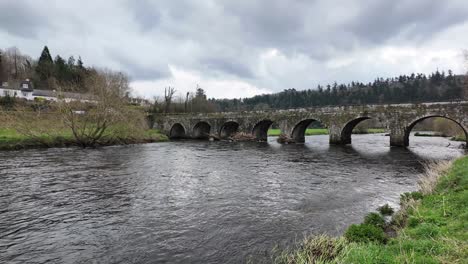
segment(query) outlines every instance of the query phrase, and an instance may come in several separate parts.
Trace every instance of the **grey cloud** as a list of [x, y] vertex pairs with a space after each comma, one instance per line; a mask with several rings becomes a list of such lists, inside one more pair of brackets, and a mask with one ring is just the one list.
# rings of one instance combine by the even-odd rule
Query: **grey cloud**
[[407, 41], [424, 40], [432, 37], [440, 31], [448, 28], [453, 25], [460, 23], [468, 19], [468, 12], [467, 8], [455, 8], [447, 2], [443, 1], [408, 0], [402, 1], [373, 1], [368, 3], [366, 7], [361, 10], [358, 18], [344, 27], [351, 32], [359, 39], [370, 42], [375, 45], [381, 44], [394, 37], [402, 33]]
[[216, 58], [208, 58], [201, 61], [201, 65], [206, 66], [207, 71], [218, 72], [220, 71], [226, 73], [242, 78], [254, 78], [254, 72], [246, 65], [244, 63], [238, 62], [232, 59]]
[[155, 27], [159, 24], [161, 18], [161, 14], [157, 7], [148, 0], [144, 0], [138, 1], [128, 0], [127, 4], [132, 13], [134, 19], [140, 27], [143, 32], [147, 32]]
[[21, 37], [26, 38], [36, 38], [40, 29], [48, 26], [48, 20], [39, 13], [30, 5], [26, 3], [21, 1], [11, 0], [2, 0], [0, 3], [0, 8], [1, 12], [0, 19], [0, 29], [12, 35]]
[[[39, 4], [33, 0], [0, 0], [0, 10], [8, 10], [0, 16], [0, 34], [13, 40], [14, 36], [34, 38], [40, 36], [41, 40], [19, 43], [6, 43], [6, 46], [17, 46], [23, 50], [37, 52], [45, 41], [61, 53], [86, 54], [85, 61], [103, 67], [119, 66], [130, 74], [134, 80], [160, 80], [172, 76], [167, 65], [173, 65], [180, 69], [196, 72], [205, 77], [220, 79], [234, 79], [271, 89], [282, 89], [289, 83], [299, 88], [299, 84], [324, 80], [327, 61], [343, 58], [352, 53], [364, 54], [384, 46], [400, 46], [417, 47], [430, 42], [445, 31], [466, 22], [468, 17], [468, 4], [466, 0], [450, 0], [446, 1], [432, 0], [351, 0], [347, 1], [315, 0], [223, 0], [133, 1], [129, 0], [111, 1], [80, 0], [56, 1], [53, 7]], [[360, 78], [366, 74], [372, 79], [380, 74], [357, 63], [340, 70], [332, 78], [342, 73], [350, 79], [353, 73]], [[262, 57], [269, 48], [279, 50], [281, 56], [276, 65], [269, 68], [262, 65]], [[459, 46], [466, 46], [468, 38], [463, 36], [453, 36], [462, 39]], [[106, 7], [106, 12], [102, 13], [95, 10]], [[39, 14], [47, 14], [46, 19]], [[365, 70], [357, 70], [359, 66]]]
[[145, 80], [145, 81], [149, 80], [162, 79], [171, 77], [171, 73], [170, 73], [168, 68], [166, 69], [159, 69], [132, 64], [128, 64], [127, 67], [128, 71], [132, 73], [132, 78], [136, 80]]
[[171, 77], [171, 74], [167, 65], [161, 64], [154, 65], [150, 66], [146, 65], [143, 65], [139, 63], [133, 58], [116, 50], [109, 50], [107, 53], [109, 57], [116, 61], [117, 63], [121, 65], [123, 71], [130, 75], [133, 80], [149, 80], [162, 79]]

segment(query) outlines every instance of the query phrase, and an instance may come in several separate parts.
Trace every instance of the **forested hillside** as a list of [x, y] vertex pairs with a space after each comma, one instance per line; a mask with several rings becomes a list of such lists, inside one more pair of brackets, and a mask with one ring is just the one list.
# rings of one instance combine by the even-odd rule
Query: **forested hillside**
[[466, 93], [467, 87], [465, 81], [465, 76], [455, 75], [449, 69], [448, 73], [437, 71], [431, 75], [417, 74], [404, 75], [388, 79], [379, 78], [371, 83], [352, 82], [348, 84], [335, 84], [323, 86], [319, 85], [316, 89], [302, 90], [288, 89], [276, 94], [268, 94], [255, 96], [251, 98], [239, 99], [223, 99], [219, 100], [211, 99], [210, 101], [217, 106], [218, 111], [260, 110], [273, 109], [281, 109], [305, 107], [333, 105], [387, 104], [388, 103], [408, 103], [461, 100]]
[[86, 88], [83, 82], [86, 76], [91, 75], [96, 69], [85, 67], [81, 57], [76, 58], [72, 55], [66, 60], [57, 54], [54, 59], [46, 45], [37, 60], [29, 56], [22, 53], [18, 48], [14, 47], [3, 50], [0, 49], [0, 84], [7, 83], [11, 87], [17, 87], [18, 83], [26, 79], [31, 79], [35, 88], [38, 89], [52, 90], [58, 87], [66, 91], [73, 83], [73, 88], [79, 90], [75, 92], [86, 92]]

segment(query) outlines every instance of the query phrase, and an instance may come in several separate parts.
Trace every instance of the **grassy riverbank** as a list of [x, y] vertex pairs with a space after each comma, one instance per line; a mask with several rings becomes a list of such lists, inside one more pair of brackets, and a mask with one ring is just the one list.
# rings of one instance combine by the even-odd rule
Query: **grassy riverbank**
[[[310, 129], [306, 129], [305, 135], [307, 136], [318, 135], [328, 135], [328, 129], [324, 128], [314, 128]], [[356, 132], [356, 134], [366, 134], [379, 133], [383, 133], [386, 131], [383, 129], [378, 129], [372, 128], [374, 129], [368, 129], [364, 132]], [[280, 129], [269, 129], [268, 132], [268, 136], [278, 136], [282, 133]]]
[[457, 136], [450, 137], [452, 138], [449, 140], [456, 141], [465, 142], [466, 140], [465, 136], [459, 135]]
[[[0, 150], [11, 150], [33, 148], [64, 147], [73, 146], [77, 145], [76, 141], [71, 132], [62, 130], [56, 131], [52, 134], [41, 134], [33, 136], [30, 136], [19, 133], [13, 129], [0, 129]], [[98, 145], [105, 146], [109, 145], [132, 144], [158, 142], [168, 141], [167, 136], [162, 134], [157, 130], [147, 130], [141, 135], [137, 135], [124, 137], [118, 136], [110, 129], [99, 142]]]
[[380, 214], [370, 213], [365, 219], [363, 224], [350, 226], [343, 237], [335, 238], [320, 236], [308, 238], [297, 248], [283, 251], [276, 255], [274, 263], [398, 263], [465, 263], [468, 259], [468, 231], [466, 227], [468, 220], [468, 156], [451, 163], [442, 163], [429, 167], [420, 181], [420, 190], [416, 192], [403, 194], [401, 200], [401, 209], [391, 217], [391, 221], [385, 222], [381, 214], [391, 214], [391, 210], [387, 208], [382, 209]]
[[415, 131], [414, 136], [419, 137], [446, 137], [448, 136], [435, 132], [431, 133], [425, 132], [416, 132]]
[[[436, 132], [432, 133], [422, 132], [418, 132], [414, 133], [414, 136], [421, 137], [450, 137], [447, 135]], [[455, 136], [451, 136], [450, 139], [451, 141], [455, 141], [464, 142], [466, 141], [466, 139], [464, 135], [457, 135]]]

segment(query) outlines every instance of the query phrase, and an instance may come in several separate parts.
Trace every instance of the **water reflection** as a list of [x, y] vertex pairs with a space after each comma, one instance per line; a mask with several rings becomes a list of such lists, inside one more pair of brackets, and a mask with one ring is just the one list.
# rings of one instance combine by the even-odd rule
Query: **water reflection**
[[393, 148], [388, 147], [388, 138], [381, 135], [359, 135], [353, 137], [353, 146], [329, 146], [327, 136], [308, 137], [304, 145], [279, 145], [270, 137], [268, 143], [242, 143], [191, 141], [112, 147], [94, 150], [66, 149], [31, 150], [0, 153], [0, 262], [19, 263], [131, 262], [146, 263], [164, 262], [179, 263], [241, 263], [248, 255], [270, 250], [276, 243], [287, 244], [306, 233], [321, 233], [340, 234], [349, 223], [360, 222], [364, 214], [387, 202], [396, 204], [400, 193], [413, 190], [424, 160], [455, 157], [464, 154], [455, 145], [447, 147], [448, 140], [439, 138], [413, 138], [409, 149]]

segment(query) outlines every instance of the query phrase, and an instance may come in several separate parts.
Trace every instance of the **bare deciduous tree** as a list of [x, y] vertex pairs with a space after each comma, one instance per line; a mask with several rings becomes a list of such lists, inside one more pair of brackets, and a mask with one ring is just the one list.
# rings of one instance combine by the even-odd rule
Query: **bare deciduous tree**
[[[118, 125], [120, 123], [126, 123], [131, 121], [129, 110], [126, 103], [125, 96], [129, 89], [128, 79], [122, 74], [105, 70], [86, 78], [85, 83], [89, 90], [89, 94], [80, 98], [73, 100], [59, 100], [58, 105], [59, 111], [65, 125], [70, 129], [77, 143], [82, 147], [95, 146], [103, 137], [110, 127]], [[62, 98], [67, 98], [63, 94]]]
[[187, 91], [185, 100], [184, 105], [184, 110], [187, 114], [188, 110], [188, 105], [190, 93], [188, 92]]
[[168, 87], [166, 88], [165, 89], [164, 97], [165, 101], [165, 113], [168, 113], [170, 109], [170, 106], [172, 102], [173, 97], [176, 91], [175, 88], [171, 87]]
[[28, 56], [24, 55], [20, 52], [18, 48], [14, 47], [10, 47], [3, 51], [2, 62], [7, 77], [5, 81], [13, 82], [21, 80], [27, 78], [31, 78], [34, 74], [32, 62], [33, 60]]

